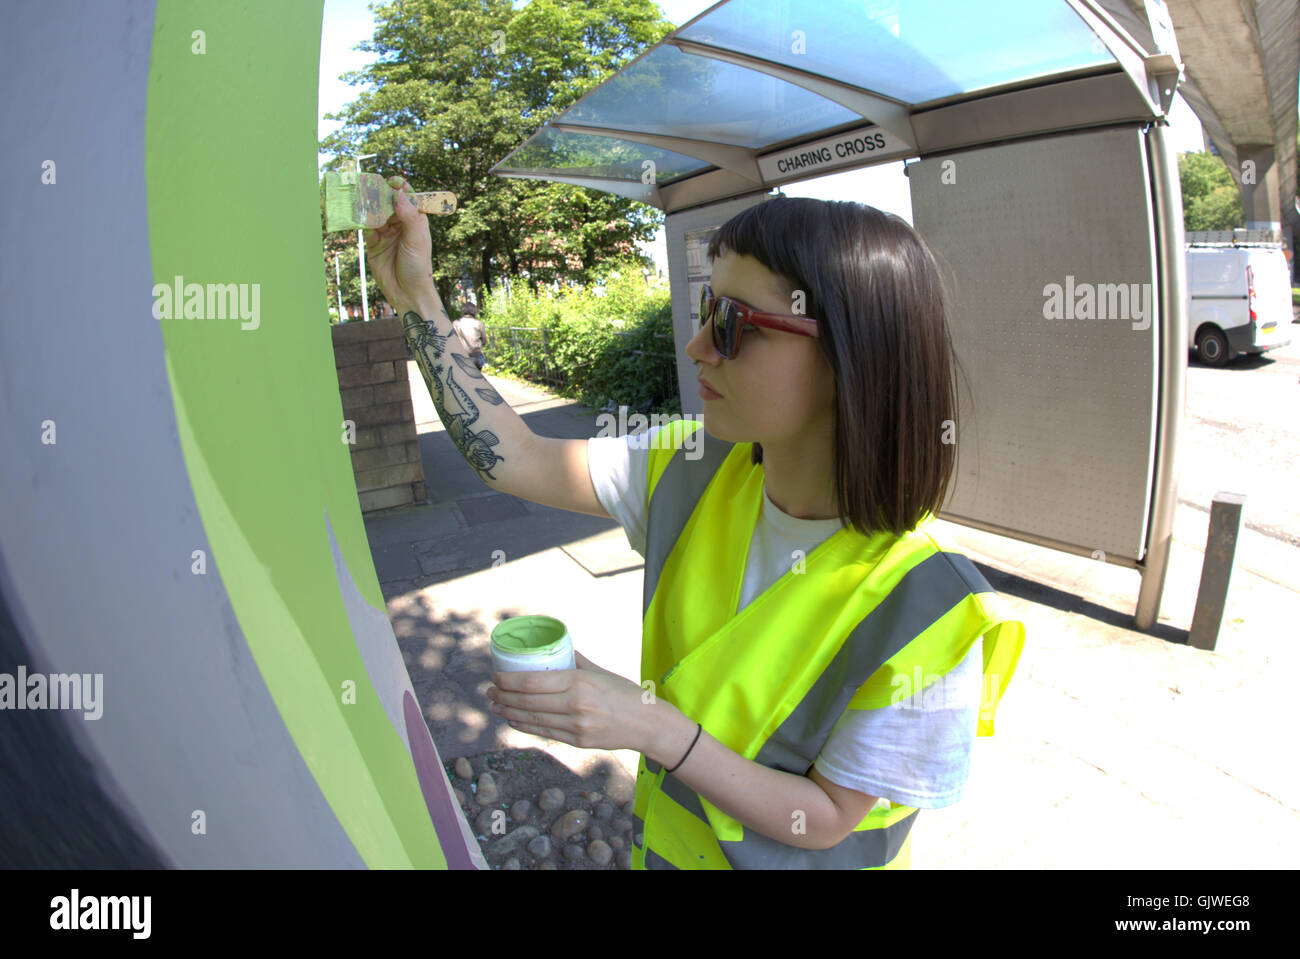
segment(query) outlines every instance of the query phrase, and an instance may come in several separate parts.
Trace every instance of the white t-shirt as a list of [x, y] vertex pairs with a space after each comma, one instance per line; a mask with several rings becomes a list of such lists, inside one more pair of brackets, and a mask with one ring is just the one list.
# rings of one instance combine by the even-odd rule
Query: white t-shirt
[[[901, 805], [922, 808], [939, 808], [958, 802], [968, 776], [982, 684], [982, 640], [976, 640], [967, 656], [926, 693], [925, 709], [908, 700], [878, 709], [850, 709], [839, 719], [814, 766], [829, 782]], [[624, 527], [631, 548], [643, 556], [646, 536], [648, 467], [651, 438], [659, 431], [660, 427], [625, 437], [594, 437], [588, 440], [589, 473], [601, 505]], [[764, 491], [762, 512], [750, 544], [740, 602], [741, 610], [787, 571], [795, 550], [802, 550], [805, 556], [841, 527], [840, 520], [807, 520], [789, 516], [772, 503]]]

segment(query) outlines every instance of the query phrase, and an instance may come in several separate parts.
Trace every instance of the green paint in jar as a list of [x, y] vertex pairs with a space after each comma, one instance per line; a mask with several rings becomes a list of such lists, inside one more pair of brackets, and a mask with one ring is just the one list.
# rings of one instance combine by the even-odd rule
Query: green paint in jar
[[564, 624], [556, 618], [542, 615], [527, 615], [504, 620], [493, 629], [491, 636], [491, 648], [494, 672], [560, 670], [576, 668], [571, 639]]

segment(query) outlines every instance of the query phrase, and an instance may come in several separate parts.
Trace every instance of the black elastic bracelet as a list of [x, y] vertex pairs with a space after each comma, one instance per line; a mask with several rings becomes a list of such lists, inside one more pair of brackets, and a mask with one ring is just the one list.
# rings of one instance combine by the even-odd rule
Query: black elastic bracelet
[[683, 764], [698, 740], [702, 731], [702, 724], [697, 723], [697, 733], [686, 753], [679, 762], [672, 769], [666, 770], [666, 773], [671, 774]]

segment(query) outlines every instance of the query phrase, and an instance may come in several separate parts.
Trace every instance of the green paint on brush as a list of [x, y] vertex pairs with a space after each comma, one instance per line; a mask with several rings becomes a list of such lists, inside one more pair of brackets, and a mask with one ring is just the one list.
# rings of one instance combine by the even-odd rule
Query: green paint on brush
[[[327, 173], [324, 179], [326, 219], [326, 232], [356, 229], [374, 229], [384, 226], [393, 215], [396, 190], [379, 174], [344, 171]], [[408, 198], [420, 212], [437, 215], [449, 215], [456, 211], [456, 200], [453, 194], [443, 191], [425, 193], [408, 193]]]
[[384, 225], [394, 212], [393, 201], [394, 191], [381, 175], [351, 171], [325, 173], [326, 232], [353, 229], [374, 229]]

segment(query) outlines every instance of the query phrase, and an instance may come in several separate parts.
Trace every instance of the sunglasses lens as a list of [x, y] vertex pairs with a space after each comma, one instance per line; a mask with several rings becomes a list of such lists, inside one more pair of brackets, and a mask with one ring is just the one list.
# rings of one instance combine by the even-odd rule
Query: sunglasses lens
[[714, 333], [715, 347], [723, 357], [730, 358], [734, 355], [738, 330], [738, 309], [729, 301], [720, 301], [715, 308]]
[[715, 349], [725, 358], [733, 358], [739, 327], [739, 309], [729, 301], [714, 296], [711, 290], [706, 288], [701, 292], [700, 315], [700, 324], [702, 329], [707, 322], [713, 321], [712, 336]]

